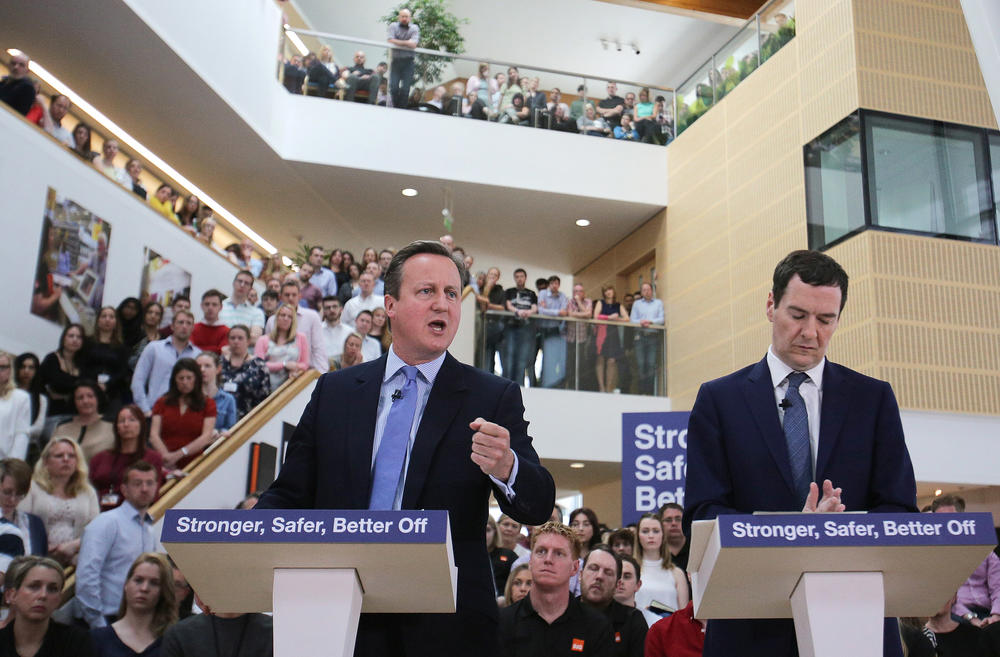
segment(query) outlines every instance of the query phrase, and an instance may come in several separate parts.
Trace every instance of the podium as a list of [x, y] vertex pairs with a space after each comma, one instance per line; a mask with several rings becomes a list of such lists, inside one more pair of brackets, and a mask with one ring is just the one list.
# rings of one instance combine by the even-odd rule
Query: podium
[[360, 613], [451, 613], [455, 612], [457, 572], [454, 562], [447, 511], [279, 510], [167, 510], [160, 540], [201, 599], [217, 613], [274, 612], [274, 656], [352, 656]]
[[688, 569], [691, 574], [695, 617], [703, 619], [739, 619], [794, 618], [800, 657], [882, 656], [884, 617], [934, 615], [997, 544], [991, 513], [812, 514], [791, 513], [787, 514], [729, 515], [693, 523]]

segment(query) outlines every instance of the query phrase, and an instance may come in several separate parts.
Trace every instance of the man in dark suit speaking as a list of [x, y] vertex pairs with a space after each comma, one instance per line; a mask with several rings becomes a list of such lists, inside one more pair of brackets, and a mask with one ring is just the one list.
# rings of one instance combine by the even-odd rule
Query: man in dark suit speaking
[[[825, 354], [847, 298], [848, 277], [840, 265], [824, 253], [795, 250], [777, 265], [765, 310], [772, 327], [772, 342], [766, 356], [758, 363], [702, 385], [690, 414], [688, 436], [688, 464], [684, 526], [689, 535], [692, 520], [712, 519], [719, 515], [771, 511], [833, 512], [841, 511], [916, 512], [914, 473], [904, 440], [898, 407], [890, 385], [826, 360]], [[710, 620], [707, 627], [704, 657], [753, 656], [781, 657], [798, 655], [792, 620]], [[885, 655], [901, 654], [895, 621], [885, 623]]]
[[[385, 276], [385, 306], [393, 332], [393, 345], [381, 359], [321, 376], [291, 440], [278, 478], [260, 499], [256, 508], [401, 509], [446, 509], [449, 513], [458, 578], [456, 614], [363, 614], [359, 626], [355, 655], [472, 655], [479, 657], [493, 653], [498, 612], [484, 538], [491, 489], [504, 512], [523, 523], [537, 525], [546, 522], [554, 506], [554, 483], [532, 448], [518, 385], [458, 362], [447, 353], [460, 321], [463, 265], [439, 242], [419, 241], [402, 248], [392, 259]], [[401, 584], [399, 596], [420, 596]]]

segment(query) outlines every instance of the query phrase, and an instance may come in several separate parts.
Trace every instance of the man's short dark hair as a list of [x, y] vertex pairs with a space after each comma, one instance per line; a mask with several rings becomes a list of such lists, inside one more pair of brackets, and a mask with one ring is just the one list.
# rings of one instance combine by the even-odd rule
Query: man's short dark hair
[[379, 257], [380, 256], [385, 253], [389, 253], [391, 256], [395, 254], [394, 253], [391, 249], [385, 248], [386, 249], [382, 249], [379, 253]]
[[156, 468], [150, 463], [141, 459], [125, 467], [121, 477], [122, 483], [127, 483], [130, 473], [134, 471], [139, 472], [156, 472]]
[[579, 93], [583, 93], [585, 90], [585, 86], [581, 84], [577, 88], [577, 92]]
[[190, 298], [185, 295], [178, 295], [173, 298], [171, 304], [171, 308], [175, 307], [179, 302], [185, 301], [190, 305]]
[[682, 505], [674, 502], [667, 502], [660, 507], [659, 512], [661, 516], [668, 509], [673, 509], [679, 511], [683, 513], [684, 509]]
[[157, 192], [165, 188], [167, 188], [173, 191], [173, 189], [170, 184], [164, 183], [158, 186], [157, 191]]
[[281, 288], [282, 290], [287, 287], [294, 287], [301, 290], [301, 282], [297, 279], [289, 278], [282, 283]]
[[632, 564], [635, 571], [637, 581], [641, 581], [641, 564], [633, 556], [629, 555], [619, 555], [620, 559], [623, 563], [628, 562]]
[[261, 300], [268, 299], [276, 301], [280, 299], [279, 295], [276, 291], [272, 290], [266, 290], [260, 295]]
[[538, 278], [535, 282], [535, 287], [539, 289], [544, 288], [548, 286], [548, 278]]
[[966, 502], [961, 496], [948, 494], [946, 495], [942, 495], [934, 499], [931, 503], [931, 511], [936, 512], [938, 508], [945, 506], [954, 506], [957, 512], [964, 512], [966, 508]]
[[591, 548], [587, 556], [584, 560], [583, 567], [585, 568], [591, 556], [596, 552], [604, 552], [612, 556], [615, 560], [616, 566], [617, 579], [621, 579], [622, 573], [622, 560], [621, 556], [613, 551], [609, 545], [602, 543], [596, 545]]
[[201, 298], [202, 302], [204, 302], [206, 298], [213, 297], [218, 297], [220, 304], [223, 302], [226, 297], [222, 292], [218, 290], [213, 288], [208, 290], [203, 294]]
[[339, 305], [340, 301], [340, 300], [338, 296], [332, 295], [328, 295], [323, 297], [321, 301], [325, 303], [325, 302], [329, 302], [336, 301]]
[[243, 275], [247, 275], [250, 276], [251, 280], [251, 284], [254, 279], [255, 278], [253, 274], [250, 270], [243, 269], [243, 270], [238, 271], [235, 277], [234, 278], [234, 282], [239, 276]]
[[320, 250], [321, 254], [325, 252], [323, 247], [318, 245], [317, 245], [310, 247], [309, 253], [310, 257], [312, 255], [313, 251], [318, 250], [316, 249]]
[[772, 291], [775, 306], [779, 305], [782, 297], [791, 279], [796, 275], [806, 284], [814, 286], [838, 286], [841, 291], [840, 311], [842, 311], [847, 301], [848, 287], [848, 276], [841, 266], [831, 257], [821, 252], [810, 250], [797, 250], [788, 254], [776, 267], [773, 274]]
[[405, 262], [412, 257], [423, 254], [437, 255], [450, 259], [455, 265], [460, 279], [460, 283], [463, 288], [466, 283], [467, 273], [463, 262], [454, 257], [444, 244], [435, 240], [417, 240], [400, 249], [393, 257], [384, 275], [384, 292], [395, 299], [399, 299], [400, 290]]
[[554, 274], [550, 276], [549, 276], [547, 280], [547, 281], [550, 285], [553, 282], [557, 282], [561, 283], [561, 280], [559, 276]]
[[630, 546], [632, 546], [634, 542], [634, 533], [632, 529], [626, 527], [614, 531], [608, 538], [608, 544], [613, 546], [617, 543], [625, 543]]
[[364, 309], [366, 310], [362, 310], [357, 314], [356, 318], [366, 314], [371, 318], [373, 318], [373, 314], [370, 310]]

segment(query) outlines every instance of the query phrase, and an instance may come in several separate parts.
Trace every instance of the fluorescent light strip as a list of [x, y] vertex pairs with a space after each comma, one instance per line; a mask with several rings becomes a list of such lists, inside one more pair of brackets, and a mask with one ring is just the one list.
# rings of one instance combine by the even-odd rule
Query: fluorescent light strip
[[296, 33], [286, 29], [285, 33], [288, 38], [300, 53], [300, 54], [304, 56], [308, 54], [309, 50], [301, 39]]
[[235, 228], [270, 254], [278, 251], [275, 247], [228, 211], [197, 186], [183, 176], [68, 87], [35, 61], [31, 61], [29, 67], [32, 72], [60, 93], [69, 97], [72, 102], [94, 120], [105, 128], [121, 141], [129, 145], [134, 151], [212, 207], [215, 212], [223, 217]]

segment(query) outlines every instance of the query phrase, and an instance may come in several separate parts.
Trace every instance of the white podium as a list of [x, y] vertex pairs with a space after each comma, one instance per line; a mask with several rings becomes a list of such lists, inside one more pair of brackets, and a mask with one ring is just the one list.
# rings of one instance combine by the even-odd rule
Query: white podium
[[[447, 511], [288, 510], [169, 510], [165, 515], [161, 541], [198, 595], [216, 612], [274, 612], [274, 653], [276, 657], [313, 656], [350, 657], [353, 653], [360, 612], [401, 613], [454, 613], [457, 574], [452, 551]], [[404, 591], [419, 591], [420, 595], [400, 595]]]
[[792, 514], [730, 515], [693, 523], [689, 561], [696, 618], [710, 619], [794, 618], [800, 657], [882, 656], [884, 617], [934, 615], [997, 543], [991, 513], [921, 514]]

